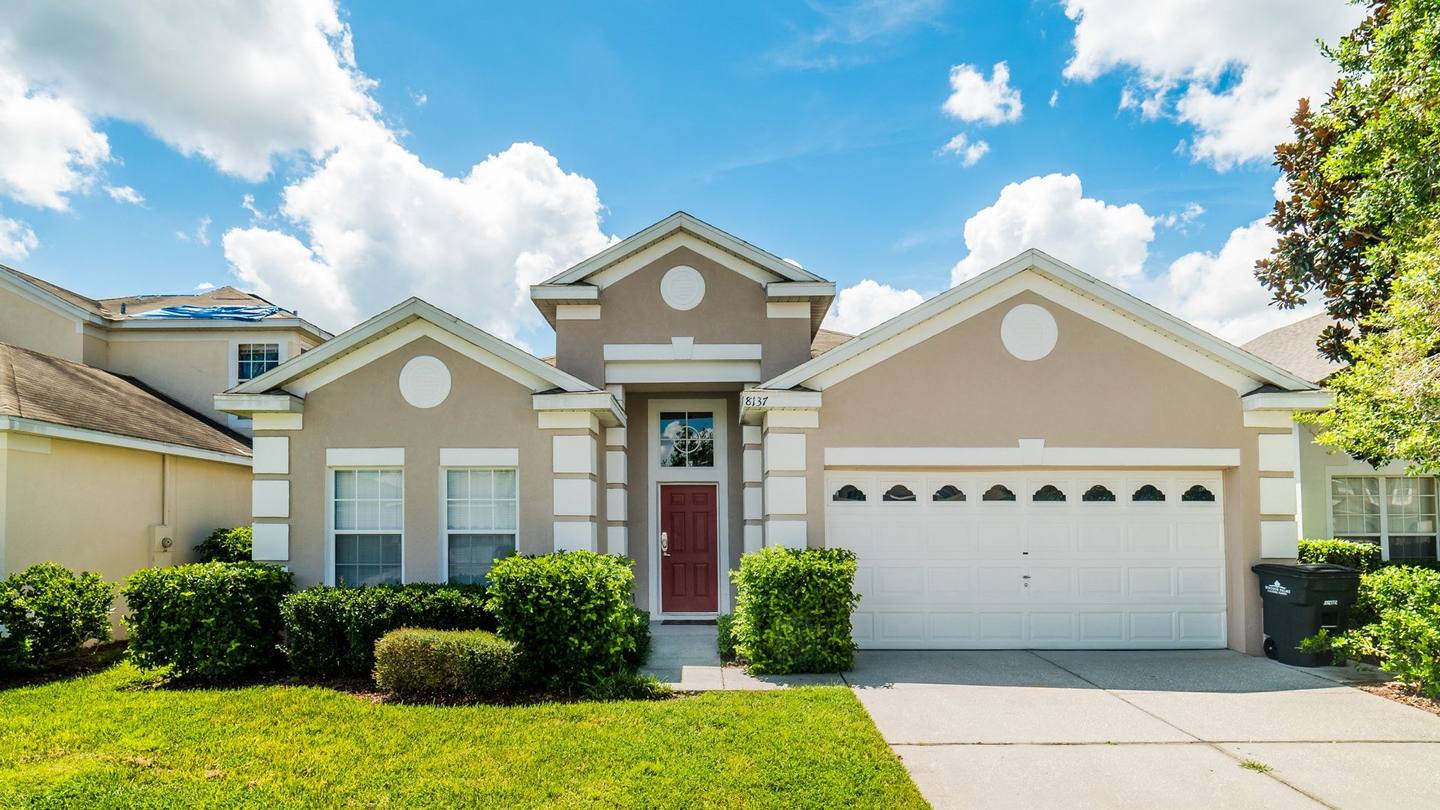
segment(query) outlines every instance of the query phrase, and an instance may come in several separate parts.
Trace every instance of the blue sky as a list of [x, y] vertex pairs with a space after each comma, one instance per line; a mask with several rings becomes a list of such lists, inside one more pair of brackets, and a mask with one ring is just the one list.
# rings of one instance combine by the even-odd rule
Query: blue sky
[[[415, 293], [541, 353], [551, 338], [518, 292], [523, 286], [680, 208], [833, 280], [843, 290], [832, 325], [856, 331], [1027, 247], [1038, 246], [1225, 336], [1238, 340], [1298, 316], [1270, 311], [1247, 269], [1274, 238], [1264, 225], [1278, 176], [1267, 155], [1300, 93], [1321, 93], [1333, 76], [1312, 43], [1348, 30], [1359, 14], [1338, 0], [1149, 4], [1118, 0], [1010, 3], [531, 4], [523, 9], [309, 0], [202, 11], [156, 1], [131, 14], [23, 3], [0, 23], [0, 119], [0, 260], [93, 296], [189, 290], [203, 283], [252, 287], [336, 330]], [[958, 135], [989, 148], [971, 164], [942, 147]], [[462, 181], [493, 155], [473, 183]]]

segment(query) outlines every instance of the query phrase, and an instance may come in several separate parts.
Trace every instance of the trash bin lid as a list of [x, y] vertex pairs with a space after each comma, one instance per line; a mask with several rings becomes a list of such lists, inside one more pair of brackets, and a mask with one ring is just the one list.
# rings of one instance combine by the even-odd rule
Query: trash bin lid
[[1252, 566], [1252, 572], [1262, 576], [1277, 575], [1294, 577], [1304, 579], [1349, 578], [1356, 577], [1360, 574], [1359, 569], [1333, 564], [1298, 564], [1260, 563]]

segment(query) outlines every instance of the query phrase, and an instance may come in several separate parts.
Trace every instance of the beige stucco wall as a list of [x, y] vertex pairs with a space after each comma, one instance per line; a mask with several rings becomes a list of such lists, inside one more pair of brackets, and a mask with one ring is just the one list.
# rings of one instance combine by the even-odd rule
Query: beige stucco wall
[[233, 386], [236, 360], [233, 347], [236, 342], [281, 343], [283, 358], [297, 357], [302, 347], [310, 346], [294, 333], [240, 329], [232, 330], [133, 330], [111, 336], [105, 368], [115, 373], [135, 377], [151, 387], [220, 423], [235, 426], [227, 415], [214, 409], [213, 396]]
[[[681, 246], [601, 291], [599, 298], [602, 313], [598, 320], [558, 320], [556, 326], [556, 366], [597, 386], [604, 386], [603, 344], [670, 344], [672, 337], [693, 337], [696, 343], [760, 343], [762, 347], [761, 379], [768, 379], [809, 359], [810, 335], [808, 318], [768, 318], [764, 286], [687, 248]], [[705, 294], [700, 304], [688, 311], [675, 311], [663, 302], [659, 286], [664, 273], [676, 265], [687, 265], [699, 271], [706, 284]]]
[[650, 521], [650, 504], [658, 495], [658, 484], [651, 480], [651, 452], [658, 452], [650, 442], [659, 427], [648, 420], [651, 400], [722, 399], [726, 401], [726, 469], [728, 503], [720, 507], [726, 509], [727, 521], [728, 558], [720, 563], [733, 606], [734, 589], [726, 572], [738, 568], [743, 548], [743, 478], [741, 428], [737, 421], [739, 398], [738, 392], [701, 393], [686, 391], [682, 393], [631, 393], [626, 398], [628, 446], [626, 452], [628, 483], [627, 502], [628, 554], [635, 561], [636, 605], [642, 609], [658, 612], [659, 606], [650, 604], [649, 587], [653, 554], [658, 542], [658, 536]]
[[[1258, 654], [1261, 639], [1258, 591], [1249, 567], [1259, 558], [1259, 517], [1256, 431], [1244, 427], [1237, 391], [1120, 334], [1030, 292], [1022, 293], [824, 391], [819, 427], [807, 443], [808, 542], [823, 545], [825, 504], [824, 455], [825, 447], [1016, 447], [1020, 438], [1044, 439], [1047, 447], [1112, 447], [1239, 448], [1241, 465], [1224, 473], [1226, 519], [1228, 632], [1232, 647]], [[1055, 315], [1059, 337], [1053, 353], [1035, 362], [1018, 361], [1005, 350], [1000, 339], [1000, 320], [1015, 304], [1038, 303]]]
[[[301, 431], [259, 431], [256, 435], [289, 437], [289, 475], [256, 475], [259, 480], [289, 479], [291, 486], [289, 565], [301, 587], [325, 581], [327, 448], [404, 447], [404, 561], [406, 581], [441, 580], [440, 448], [519, 448], [519, 552], [531, 554], [553, 551], [552, 431], [540, 431], [530, 389], [429, 338], [422, 337], [306, 395]], [[404, 401], [397, 382], [404, 364], [418, 355], [433, 355], [450, 369], [453, 384], [446, 400], [432, 409], [418, 409]]]
[[[73, 569], [96, 572], [117, 583], [139, 568], [193, 562], [193, 547], [217, 528], [249, 524], [250, 474], [249, 466], [177, 457], [151, 452], [66, 440], [0, 432], [0, 573], [9, 574], [40, 562], [54, 562]], [[158, 552], [151, 527], [168, 524], [174, 543], [170, 552]]]
[[0, 287], [0, 341], [76, 362], [85, 361], [85, 343], [78, 318], [70, 317]]

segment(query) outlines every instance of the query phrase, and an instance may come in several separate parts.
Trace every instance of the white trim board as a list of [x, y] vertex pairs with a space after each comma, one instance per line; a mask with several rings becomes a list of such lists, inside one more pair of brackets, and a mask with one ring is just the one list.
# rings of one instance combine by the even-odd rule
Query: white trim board
[[[719, 250], [745, 260], [760, 270], [778, 278], [766, 278], [761, 283], [780, 280], [829, 283], [802, 268], [702, 221], [681, 210], [631, 236], [616, 243], [544, 282], [545, 286], [574, 284], [588, 279], [593, 275], [605, 275], [592, 281], [602, 289], [673, 248], [668, 247], [647, 258], [640, 258], [648, 249], [677, 235], [685, 237], [686, 246], [703, 245], [702, 256]], [[620, 272], [612, 272], [612, 266], [622, 262], [634, 266]], [[718, 258], [720, 263], [733, 267], [733, 262]]]
[[1135, 340], [1246, 394], [1267, 383], [1291, 390], [1315, 390], [1314, 385], [1033, 248], [865, 332], [830, 351], [768, 381], [761, 387], [780, 389], [800, 387], [823, 390], [1007, 300], [1022, 291], [1030, 291]]
[[[723, 399], [655, 399], [649, 401], [644, 424], [645, 435], [643, 440], [632, 435], [630, 439], [643, 441], [649, 469], [647, 498], [648, 536], [644, 539], [649, 560], [648, 589], [651, 615], [659, 619], [696, 617], [696, 614], [671, 614], [663, 612], [660, 592], [659, 493], [661, 484], [712, 484], [716, 486], [717, 533], [717, 604], [719, 613], [730, 613], [728, 567], [730, 545], [729, 536], [729, 514], [728, 435], [727, 402]], [[715, 466], [708, 468], [662, 468], [659, 464], [658, 439], [658, 422], [661, 411], [709, 411], [713, 415], [715, 430]]]
[[175, 444], [81, 428], [67, 426], [18, 417], [0, 417], [0, 432], [9, 432], [111, 446], [175, 456], [247, 466], [252, 466], [252, 457], [236, 455]]
[[233, 393], [263, 393], [283, 387], [301, 396], [422, 336], [427, 336], [529, 387], [536, 392], [558, 388], [567, 391], [594, 391], [594, 387], [522, 350], [420, 299], [412, 297], [332, 339], [233, 389]]
[[940, 467], [1066, 467], [1122, 468], [1129, 467], [1203, 468], [1226, 468], [1240, 466], [1240, 449], [1230, 448], [1104, 448], [1045, 447], [1034, 440], [1023, 440], [1020, 446], [1011, 448], [905, 447], [878, 448], [854, 447], [827, 447], [824, 451], [824, 462], [827, 467], [894, 467], [917, 468]]

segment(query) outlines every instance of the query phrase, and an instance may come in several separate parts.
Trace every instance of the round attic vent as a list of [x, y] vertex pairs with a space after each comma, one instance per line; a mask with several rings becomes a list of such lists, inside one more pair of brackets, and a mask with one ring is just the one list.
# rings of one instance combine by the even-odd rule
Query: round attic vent
[[1045, 308], [1034, 304], [1020, 304], [1011, 309], [1004, 317], [1001, 326], [1001, 337], [1003, 345], [1012, 356], [1025, 361], [1039, 360], [1049, 355], [1057, 343], [1058, 331], [1055, 319]]
[[399, 376], [399, 385], [402, 396], [412, 406], [424, 409], [432, 408], [444, 402], [451, 390], [451, 375], [444, 362], [433, 356], [423, 355], [414, 357], [405, 364]]
[[681, 265], [669, 269], [662, 278], [660, 289], [662, 298], [667, 305], [676, 310], [684, 311], [692, 309], [702, 302], [705, 292], [705, 282], [700, 273], [692, 267]]

